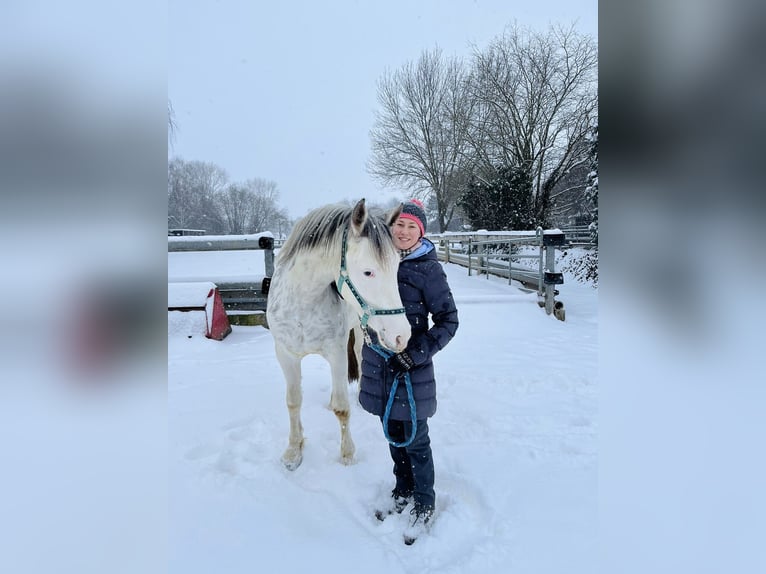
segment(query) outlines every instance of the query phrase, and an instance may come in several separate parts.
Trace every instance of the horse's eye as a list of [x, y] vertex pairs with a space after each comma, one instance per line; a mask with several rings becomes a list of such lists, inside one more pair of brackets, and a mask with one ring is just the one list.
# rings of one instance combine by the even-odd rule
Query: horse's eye
[[374, 272], [370, 270], [367, 270], [363, 272], [364, 276], [369, 277], [371, 278], [375, 276], [375, 274]]

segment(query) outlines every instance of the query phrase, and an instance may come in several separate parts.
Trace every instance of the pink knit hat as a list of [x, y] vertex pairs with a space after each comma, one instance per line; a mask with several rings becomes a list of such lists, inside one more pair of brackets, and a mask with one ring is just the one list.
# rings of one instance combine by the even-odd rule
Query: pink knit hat
[[403, 208], [399, 217], [412, 220], [419, 226], [421, 237], [425, 235], [427, 224], [427, 220], [423, 205], [418, 199], [411, 199], [403, 204]]

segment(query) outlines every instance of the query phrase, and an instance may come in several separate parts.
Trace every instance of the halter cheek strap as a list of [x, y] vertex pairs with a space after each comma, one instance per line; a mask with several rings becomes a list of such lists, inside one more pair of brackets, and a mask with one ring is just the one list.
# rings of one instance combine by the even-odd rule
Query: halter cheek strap
[[359, 318], [362, 329], [366, 336], [367, 324], [371, 316], [378, 315], [393, 315], [406, 313], [404, 307], [389, 309], [378, 309], [368, 304], [355, 287], [348, 273], [346, 262], [348, 227], [346, 227], [343, 233], [341, 259], [339, 277], [336, 283], [336, 289], [340, 295], [345, 283], [362, 309], [362, 313]]

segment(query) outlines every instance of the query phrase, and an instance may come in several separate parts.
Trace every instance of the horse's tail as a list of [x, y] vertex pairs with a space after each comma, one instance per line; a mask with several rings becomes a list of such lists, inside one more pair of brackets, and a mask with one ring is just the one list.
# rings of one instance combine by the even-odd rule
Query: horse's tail
[[356, 342], [355, 331], [352, 327], [349, 332], [349, 336], [347, 344], [348, 368], [348, 378], [350, 383], [359, 380], [360, 376], [360, 366], [355, 347]]

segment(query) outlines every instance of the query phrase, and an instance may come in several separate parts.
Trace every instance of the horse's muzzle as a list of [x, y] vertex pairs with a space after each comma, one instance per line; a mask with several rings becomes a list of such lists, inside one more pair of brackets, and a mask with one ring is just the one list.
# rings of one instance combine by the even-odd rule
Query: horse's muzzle
[[385, 326], [375, 329], [379, 336], [379, 341], [382, 346], [393, 352], [397, 353], [403, 351], [407, 347], [411, 334], [411, 328], [409, 322], [404, 314], [397, 316], [390, 316], [385, 319]]

